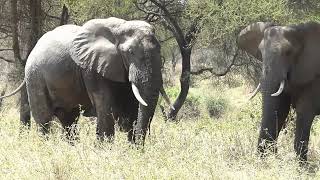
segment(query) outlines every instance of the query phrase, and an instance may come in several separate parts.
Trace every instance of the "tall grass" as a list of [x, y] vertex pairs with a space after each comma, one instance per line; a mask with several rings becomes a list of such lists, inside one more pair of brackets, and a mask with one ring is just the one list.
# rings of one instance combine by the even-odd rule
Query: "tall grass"
[[[198, 116], [180, 118], [179, 123], [165, 122], [158, 109], [151, 125], [151, 134], [147, 137], [145, 148], [138, 150], [127, 142], [125, 133], [117, 131], [114, 143], [97, 143], [95, 137], [95, 122], [83, 117], [80, 120], [80, 140], [72, 146], [65, 140], [60, 123], [53, 123], [52, 130], [47, 140], [39, 136], [33, 123], [31, 130], [20, 130], [18, 119], [18, 110], [12, 100], [8, 100], [5, 107], [0, 114], [0, 179], [199, 179], [299, 179], [320, 178], [320, 173], [316, 170], [311, 172], [299, 167], [297, 159], [293, 150], [293, 138], [294, 122], [290, 121], [280, 136], [278, 145], [279, 149], [277, 155], [271, 154], [265, 159], [260, 159], [256, 152], [256, 148], [261, 112], [260, 113], [261, 97], [256, 97], [253, 101], [247, 102], [248, 87], [243, 84], [237, 87], [230, 88], [226, 86], [213, 86], [211, 82], [204, 82], [199, 86], [191, 89], [191, 102], [196, 101], [199, 109]], [[320, 152], [320, 123], [315, 120], [311, 135], [309, 159], [311, 164], [315, 167], [319, 166]], [[208, 116], [207, 101], [222, 101], [228, 102], [219, 107], [224, 109], [219, 116]], [[183, 111], [194, 111], [186, 106]]]

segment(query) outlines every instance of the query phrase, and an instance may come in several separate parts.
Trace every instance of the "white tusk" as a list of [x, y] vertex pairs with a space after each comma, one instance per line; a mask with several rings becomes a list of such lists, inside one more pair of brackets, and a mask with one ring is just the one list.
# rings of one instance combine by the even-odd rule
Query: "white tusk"
[[172, 110], [176, 110], [175, 109], [171, 103], [169, 98], [166, 93], [163, 87], [163, 85], [160, 89], [160, 92], [163, 97], [165, 101], [170, 107]]
[[143, 105], [145, 106], [149, 106], [147, 104], [143, 99], [140, 94], [138, 89], [134, 84], [133, 82], [132, 84], [132, 90], [136, 99]]
[[285, 85], [285, 81], [283, 80], [282, 80], [279, 88], [277, 92], [270, 95], [274, 97], [276, 96], [279, 96], [283, 91]]
[[260, 82], [249, 98], [249, 100], [250, 100], [255, 97], [257, 93], [258, 93], [260, 89], [261, 84]]

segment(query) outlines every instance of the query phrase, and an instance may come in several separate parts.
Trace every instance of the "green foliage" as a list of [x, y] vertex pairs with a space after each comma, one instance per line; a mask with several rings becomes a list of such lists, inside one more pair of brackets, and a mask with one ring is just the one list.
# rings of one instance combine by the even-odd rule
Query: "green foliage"
[[[177, 120], [183, 120], [199, 118], [201, 114], [201, 97], [199, 94], [195, 93], [191, 90], [190, 90], [181, 110], [180, 110], [178, 115]], [[174, 99], [175, 98], [178, 96], [180, 91], [179, 88], [175, 87], [168, 88], [166, 91], [170, 99]]]
[[282, 24], [300, 23], [311, 20], [318, 21], [320, 20], [320, 2], [315, 0], [308, 2], [310, 5], [305, 8], [301, 8], [302, 5], [298, 5], [297, 3], [289, 3], [293, 0], [252, 0], [248, 1], [238, 0], [203, 0], [205, 1], [190, 0], [188, 3], [188, 12], [189, 16], [198, 16], [200, 11], [203, 15], [201, 25], [202, 29], [199, 38], [200, 42], [204, 45], [208, 45], [212, 43], [223, 42], [231, 37], [236, 35], [242, 27], [246, 26], [251, 23], [259, 21], [270, 21]]
[[212, 97], [211, 98], [207, 98], [205, 102], [206, 104], [206, 108], [208, 113], [210, 117], [219, 118], [224, 114], [227, 110], [228, 103], [226, 99], [221, 97], [215, 97], [217, 98]]
[[73, 18], [75, 22], [80, 23], [82, 23], [90, 19], [97, 18], [117, 17], [129, 20], [131, 19], [135, 19], [139, 11], [136, 10], [134, 5], [131, 0], [60, 0], [63, 2], [68, 6], [73, 14]]

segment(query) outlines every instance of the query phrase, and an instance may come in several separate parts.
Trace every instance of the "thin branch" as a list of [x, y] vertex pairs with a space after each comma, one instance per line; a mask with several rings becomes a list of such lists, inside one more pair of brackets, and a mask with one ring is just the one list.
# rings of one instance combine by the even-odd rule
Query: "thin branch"
[[162, 40], [159, 40], [160, 43], [163, 43], [170, 40], [174, 38], [174, 36], [170, 36]]
[[162, 10], [164, 14], [164, 16], [162, 16], [166, 23], [170, 23], [172, 26], [172, 28], [170, 29], [175, 36], [176, 36], [178, 44], [182, 47], [187, 44], [184, 39], [183, 34], [184, 34], [182, 30], [175, 19], [173, 17], [164, 4], [162, 4], [158, 2], [155, 0], [150, 0], [150, 1]]
[[5, 61], [9, 63], [14, 63], [14, 61], [1, 56], [0, 55], [0, 59]]
[[234, 67], [238, 54], [239, 50], [238, 47], [234, 55], [233, 56], [232, 62], [227, 67], [225, 70], [225, 71], [218, 73], [213, 71], [213, 68], [204, 68], [197, 71], [195, 71], [189, 72], [193, 75], [199, 75], [205, 72], [209, 72], [214, 75], [217, 76], [225, 76], [231, 69], [233, 65]]
[[62, 18], [55, 16], [51, 15], [47, 13], [44, 11], [41, 12], [44, 13], [45, 16], [53, 19], [59, 20]]
[[13, 51], [13, 49], [0, 49], [0, 53], [2, 51]]

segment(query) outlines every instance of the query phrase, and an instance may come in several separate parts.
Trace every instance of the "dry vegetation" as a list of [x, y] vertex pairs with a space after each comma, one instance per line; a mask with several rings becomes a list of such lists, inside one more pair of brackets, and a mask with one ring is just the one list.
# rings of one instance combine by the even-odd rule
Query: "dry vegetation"
[[[249, 89], [238, 76], [239, 86], [230, 86], [227, 77], [219, 80], [213, 79], [202, 81], [192, 88], [189, 96], [190, 104], [196, 100], [199, 105], [199, 113], [180, 117], [180, 123], [164, 122], [158, 109], [151, 127], [151, 135], [147, 137], [146, 145], [143, 150], [138, 150], [133, 146], [127, 143], [125, 133], [116, 132], [116, 140], [113, 144], [106, 143], [100, 144], [95, 141], [95, 122], [85, 118], [80, 118], [80, 139], [73, 147], [65, 140], [59, 123], [53, 123], [52, 132], [47, 141], [39, 136], [33, 123], [31, 131], [19, 130], [18, 109], [14, 99], [8, 99], [0, 115], [0, 179], [194, 179], [198, 178], [203, 179], [299, 179], [320, 178], [320, 174], [317, 170], [320, 156], [320, 124], [317, 120], [313, 125], [310, 148], [310, 170], [300, 169], [293, 148], [293, 134], [294, 124], [291, 120], [279, 137], [279, 151], [277, 155], [271, 155], [265, 159], [258, 158], [256, 151], [256, 146], [259, 126], [261, 98], [257, 97], [251, 102], [247, 101]], [[219, 106], [218, 110], [225, 109], [219, 117], [209, 117], [207, 106], [213, 103], [206, 103], [210, 99], [218, 99], [217, 102], [221, 101], [228, 102]], [[185, 114], [195, 109], [188, 109], [193, 106], [185, 106], [180, 113]]]

